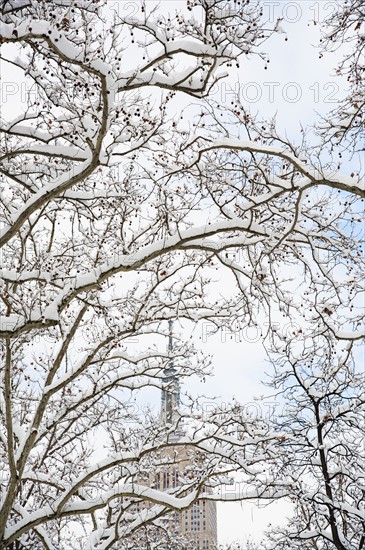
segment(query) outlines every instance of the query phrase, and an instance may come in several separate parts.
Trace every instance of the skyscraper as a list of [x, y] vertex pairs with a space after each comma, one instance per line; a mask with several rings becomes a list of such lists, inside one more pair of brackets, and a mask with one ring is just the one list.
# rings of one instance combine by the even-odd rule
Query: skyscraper
[[[198, 500], [190, 509], [179, 512], [172, 512], [167, 519], [169, 532], [186, 537], [187, 542], [186, 548], [197, 550], [214, 550], [217, 546], [217, 515], [215, 500]], [[190, 446], [183, 447], [179, 446], [176, 453], [173, 447], [166, 450], [166, 456], [170, 458], [169, 464], [162, 472], [155, 475], [153, 486], [157, 489], [165, 491], [179, 485], [179, 477], [185, 476], [189, 470], [194, 471], [189, 466], [199, 461], [199, 454]], [[165, 385], [161, 397], [161, 423], [167, 427], [173, 426], [179, 417], [180, 395], [180, 387], [172, 357], [173, 345], [173, 322], [169, 320], [169, 328], [168, 351], [170, 355], [168, 367], [164, 372], [165, 378]], [[175, 439], [177, 442], [184, 434], [184, 430], [180, 428], [170, 437], [170, 441]], [[210, 488], [205, 488], [208, 493]]]
[[[153, 533], [154, 542], [161, 542], [160, 548], [166, 550], [217, 550], [217, 521], [216, 502], [208, 499], [196, 501], [188, 510], [168, 512], [160, 521], [161, 529]], [[169, 436], [169, 442], [173, 444], [166, 448], [162, 448], [159, 454], [159, 461], [162, 465], [152, 474], [148, 474], [148, 479], [140, 482], [160, 491], [170, 491], [182, 484], [184, 480], [193, 478], [203, 459], [203, 455], [191, 446], [174, 445], [185, 435], [183, 427], [176, 428]], [[161, 394], [161, 403], [160, 420], [162, 427], [171, 428], [178, 425], [180, 400], [180, 388], [172, 356], [173, 348], [173, 322], [169, 321], [168, 351], [169, 355], [168, 365], [164, 372], [164, 382]], [[149, 508], [154, 504], [138, 502], [134, 506], [134, 511], [140, 512], [144, 509]], [[138, 550], [144, 548], [143, 541], [138, 541]], [[209, 493], [211, 489], [205, 487], [205, 492]]]

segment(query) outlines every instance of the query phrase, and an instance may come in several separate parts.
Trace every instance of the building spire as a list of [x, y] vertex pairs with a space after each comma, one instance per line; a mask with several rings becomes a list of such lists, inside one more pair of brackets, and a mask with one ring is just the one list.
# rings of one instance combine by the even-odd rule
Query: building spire
[[174, 368], [174, 364], [172, 356], [173, 348], [173, 321], [169, 319], [168, 324], [169, 328], [168, 345], [168, 352], [169, 358], [167, 367], [164, 371], [164, 380], [161, 398], [161, 422], [166, 427], [171, 426], [177, 417], [180, 400], [180, 391], [179, 382], [176, 376], [176, 369]]
[[172, 336], [173, 326], [173, 322], [174, 321], [170, 320], [168, 322], [169, 331], [168, 346], [168, 351], [171, 352], [172, 352], [173, 348]]

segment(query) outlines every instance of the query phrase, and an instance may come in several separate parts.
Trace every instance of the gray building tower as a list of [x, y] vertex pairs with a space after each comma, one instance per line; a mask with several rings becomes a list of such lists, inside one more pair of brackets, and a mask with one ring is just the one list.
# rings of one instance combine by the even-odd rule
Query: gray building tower
[[[169, 320], [168, 351], [168, 358], [167, 367], [164, 371], [164, 380], [161, 395], [161, 406], [160, 417], [161, 427], [170, 428], [169, 439], [171, 445], [160, 451], [161, 465], [152, 473], [140, 483], [164, 492], [168, 492], [181, 485], [182, 480], [188, 478], [193, 479], [194, 469], [204, 458], [193, 446], [185, 445], [175, 445], [185, 435], [184, 426], [179, 425], [180, 387], [173, 357], [173, 322]], [[156, 531], [153, 539], [161, 550], [217, 550], [217, 519], [216, 502], [208, 499], [196, 501], [188, 510], [170, 512], [160, 519], [161, 528]], [[138, 513], [153, 506], [153, 502], [135, 502], [131, 510]], [[137, 537], [135, 546], [136, 550], [145, 550], [150, 547], [143, 539]], [[211, 488], [205, 488], [206, 493], [211, 493]]]
[[[215, 550], [217, 546], [217, 517], [216, 502], [208, 499], [196, 501], [190, 509], [179, 512], [172, 512], [166, 520], [166, 527], [169, 532], [186, 538], [186, 550]], [[161, 396], [161, 423], [167, 427], [173, 426], [179, 420], [180, 388], [172, 356], [173, 348], [173, 322], [169, 321], [168, 351], [170, 356], [168, 366], [164, 371], [165, 381]], [[199, 460], [196, 451], [187, 445], [186, 448], [179, 446], [177, 453], [172, 447], [165, 451], [170, 460], [174, 457], [178, 457], [174, 463], [170, 463], [162, 473], [156, 474], [153, 487], [160, 490], [166, 491], [179, 485], [179, 476], [184, 477], [189, 472], [191, 463]], [[183, 427], [178, 426], [171, 439], [178, 441], [184, 434]], [[206, 491], [210, 491], [207, 487]]]

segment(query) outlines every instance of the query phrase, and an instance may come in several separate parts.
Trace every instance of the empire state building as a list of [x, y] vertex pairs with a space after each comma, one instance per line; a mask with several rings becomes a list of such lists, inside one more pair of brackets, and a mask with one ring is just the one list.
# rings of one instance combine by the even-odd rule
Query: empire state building
[[[166, 527], [170, 533], [182, 537], [187, 541], [182, 548], [192, 550], [215, 550], [217, 546], [217, 520], [216, 501], [205, 499], [196, 501], [189, 509], [179, 512], [171, 512], [166, 519]], [[177, 451], [172, 447], [165, 451], [169, 464], [160, 472], [156, 474], [152, 484], [154, 488], [163, 491], [167, 491], [179, 485], [179, 477], [184, 477], [189, 470], [191, 465], [199, 462], [198, 453], [193, 448], [177, 446]], [[179, 382], [176, 376], [176, 370], [171, 358], [164, 372], [165, 378], [165, 385], [161, 397], [161, 423], [168, 428], [175, 425], [179, 416], [180, 394]], [[169, 335], [168, 350], [171, 357], [173, 349], [172, 321], [169, 321]], [[178, 441], [184, 434], [184, 430], [177, 430], [168, 439]], [[209, 492], [209, 488], [205, 488], [205, 492]]]

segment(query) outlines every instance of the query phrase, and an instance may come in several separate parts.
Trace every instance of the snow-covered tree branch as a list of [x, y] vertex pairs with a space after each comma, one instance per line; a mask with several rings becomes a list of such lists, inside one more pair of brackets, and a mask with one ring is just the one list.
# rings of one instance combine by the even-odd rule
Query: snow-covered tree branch
[[[172, 13], [152, 2], [138, 3], [133, 17], [101, 0], [47, 1], [6, 0], [1, 7], [2, 65], [28, 85], [27, 103], [2, 112], [0, 166], [2, 280], [0, 298], [2, 353], [0, 407], [0, 458], [4, 466], [0, 479], [0, 548], [141, 548], [165, 530], [164, 519], [201, 501], [293, 498], [300, 520], [270, 535], [267, 548], [307, 548], [302, 541], [310, 540], [313, 548], [361, 548], [361, 496], [357, 485], [360, 461], [357, 449], [360, 376], [355, 367], [357, 345], [363, 337], [361, 218], [365, 192], [360, 174], [335, 156], [349, 138], [356, 153], [360, 131], [357, 113], [363, 43], [360, 39], [338, 70], [342, 73], [357, 67], [350, 95], [332, 118], [337, 117], [327, 133], [328, 120], [318, 124], [319, 145], [309, 143], [304, 129], [300, 142], [280, 134], [275, 121], [262, 121], [238, 101], [219, 106], [211, 97], [211, 90], [246, 58], [266, 60], [265, 48], [279, 24], [266, 22], [260, 1], [190, 0]], [[177, 335], [174, 349], [166, 352], [167, 320], [196, 325], [207, 320], [213, 328], [255, 324], [261, 312], [291, 320], [295, 334], [283, 334], [270, 324], [266, 341], [274, 367], [273, 385], [278, 395], [296, 401], [297, 407], [273, 421], [246, 416], [239, 406], [215, 410], [203, 418], [197, 418], [197, 404], [183, 406], [171, 425], [162, 425], [151, 410], [139, 411], [134, 397], [141, 388], [169, 389], [165, 371], [173, 361], [176, 380], [210, 373], [210, 361], [189, 341]], [[180, 460], [180, 448], [188, 452], [189, 468], [165, 491], [151, 485], [153, 477]], [[339, 12], [328, 23], [333, 43], [340, 45], [357, 21]], [[243, 477], [244, 490], [226, 492], [238, 475]], [[223, 292], [215, 277], [224, 272], [231, 283]]]

